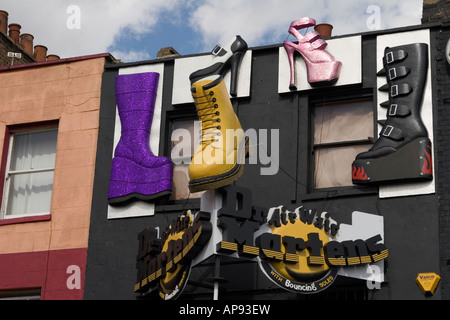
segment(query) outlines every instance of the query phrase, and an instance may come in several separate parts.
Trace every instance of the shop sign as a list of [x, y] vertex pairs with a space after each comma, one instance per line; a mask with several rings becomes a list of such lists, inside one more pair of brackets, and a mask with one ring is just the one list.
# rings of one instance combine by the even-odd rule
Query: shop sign
[[147, 230], [140, 234], [140, 246], [138, 258], [138, 282], [135, 287], [135, 292], [145, 292], [152, 288], [159, 287], [161, 298], [168, 299], [178, 296], [187, 280], [189, 269], [213, 255], [227, 255], [242, 259], [248, 259], [258, 262], [261, 270], [270, 280], [283, 289], [297, 293], [310, 294], [322, 291], [330, 287], [336, 279], [338, 274], [343, 268], [367, 265], [387, 259], [388, 251], [380, 234], [372, 234], [366, 238], [360, 237], [338, 241], [340, 225], [332, 219], [330, 214], [325, 212], [320, 213], [301, 207], [291, 211], [282, 206], [266, 209], [252, 204], [252, 195], [249, 189], [228, 186], [207, 192], [202, 199], [201, 211], [193, 217], [191, 213], [182, 216], [167, 229], [160, 240], [150, 235], [151, 231]]
[[188, 213], [177, 218], [164, 232], [160, 240], [157, 236], [156, 230], [146, 229], [139, 234], [139, 248], [137, 258], [137, 277], [138, 281], [134, 288], [134, 292], [144, 292], [151, 291], [158, 288], [160, 297], [166, 300], [177, 298], [182, 292], [188, 280], [191, 267], [191, 261], [204, 246], [211, 236], [211, 226], [209, 213], [199, 212], [193, 217], [189, 211]]

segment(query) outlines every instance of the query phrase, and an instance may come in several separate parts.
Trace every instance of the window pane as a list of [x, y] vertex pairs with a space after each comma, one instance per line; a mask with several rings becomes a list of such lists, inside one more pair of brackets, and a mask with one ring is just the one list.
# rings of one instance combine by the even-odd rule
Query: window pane
[[[172, 200], [176, 200], [192, 198], [200, 198], [203, 192], [200, 192], [191, 194], [188, 186], [189, 182], [188, 167], [195, 149], [199, 142], [198, 141], [200, 134], [195, 135], [195, 130], [201, 130], [200, 126], [196, 127], [194, 119], [186, 119], [182, 120], [173, 121], [173, 130], [172, 140], [172, 150], [171, 154], [172, 160], [175, 164], [173, 174], [173, 188], [171, 198]], [[197, 142], [193, 140], [197, 138]]]
[[201, 197], [204, 192], [190, 193], [188, 185], [189, 183], [188, 166], [190, 165], [184, 164], [174, 165], [173, 178], [173, 188], [171, 198], [173, 200], [201, 198]]
[[314, 123], [315, 127], [314, 138], [314, 144], [332, 143], [337, 142], [346, 141], [363, 140], [374, 136], [373, 121], [373, 104], [371, 99], [361, 99], [357, 100], [351, 100], [329, 103], [317, 104], [315, 107], [315, 118]]
[[22, 290], [12, 290], [0, 291], [0, 300], [40, 300], [41, 294], [41, 289], [24, 289]]
[[52, 190], [54, 172], [41, 172], [43, 173], [20, 174], [11, 176], [8, 205], [6, 215], [18, 215], [42, 213], [49, 213], [50, 209]]
[[[196, 129], [194, 120], [179, 120], [173, 122], [173, 128], [174, 132], [177, 131], [177, 134], [173, 134], [173, 139], [176, 141], [172, 141], [172, 148], [176, 147], [176, 150], [180, 151], [172, 155], [172, 160], [188, 160], [184, 163], [189, 163], [191, 158], [198, 143], [198, 139], [200, 135], [200, 132], [196, 137], [194, 129], [201, 130], [199, 125]], [[197, 142], [193, 140], [197, 137]]]
[[49, 131], [23, 134], [16, 134], [14, 137], [14, 152], [11, 161], [11, 170], [23, 170], [45, 168], [53, 168], [55, 163], [56, 148], [57, 134], [57, 130], [53, 130]]
[[357, 145], [345, 147], [325, 148], [317, 149], [315, 152], [315, 188], [326, 188], [348, 186], [353, 185], [352, 180], [352, 173], [351, 166], [355, 158], [359, 153], [367, 151], [371, 147], [371, 143], [366, 145]]

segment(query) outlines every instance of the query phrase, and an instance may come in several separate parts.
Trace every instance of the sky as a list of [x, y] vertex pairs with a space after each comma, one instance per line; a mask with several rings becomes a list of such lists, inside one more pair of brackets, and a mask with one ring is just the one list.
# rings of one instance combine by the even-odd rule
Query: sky
[[63, 58], [74, 57], [108, 52], [124, 62], [130, 62], [156, 59], [157, 52], [163, 47], [172, 47], [182, 55], [198, 54], [211, 51], [216, 44], [226, 44], [238, 34], [245, 39], [250, 47], [281, 44], [285, 40], [296, 41], [288, 32], [291, 22], [306, 16], [315, 19], [317, 23], [328, 23], [333, 25], [333, 35], [342, 35], [416, 25], [421, 23], [423, 0], [229, 0], [59, 0], [1, 0], [0, 9], [9, 12], [9, 23], [19, 23], [22, 27], [21, 32], [34, 35], [34, 44], [46, 45], [49, 54], [56, 54]]

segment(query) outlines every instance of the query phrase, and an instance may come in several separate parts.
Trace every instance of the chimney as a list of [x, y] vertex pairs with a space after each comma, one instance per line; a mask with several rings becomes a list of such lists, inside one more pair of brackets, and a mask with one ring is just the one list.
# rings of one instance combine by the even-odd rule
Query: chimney
[[7, 35], [8, 21], [8, 12], [1, 10], [0, 11], [0, 31]]
[[166, 48], [161, 48], [157, 54], [157, 57], [158, 59], [163, 58], [173, 57], [180, 56], [180, 55], [174, 48], [170, 47], [164, 47]]
[[49, 54], [51, 55], [47, 55], [47, 61], [52, 61], [59, 60], [60, 58], [59, 56], [54, 54]]
[[423, 0], [423, 6], [422, 23], [429, 23], [433, 22], [450, 23], [450, 2], [443, 0]]
[[48, 48], [42, 45], [36, 45], [34, 48], [34, 58], [35, 58], [37, 62], [41, 62], [46, 61], [47, 53]]
[[317, 24], [314, 28], [316, 32], [318, 32], [323, 39], [330, 38], [332, 35], [333, 26], [331, 24], [325, 23], [320, 23], [322, 24]]
[[34, 38], [33, 35], [26, 33], [20, 35], [20, 44], [26, 52], [32, 56], [33, 56], [33, 42]]
[[19, 44], [20, 34], [21, 25], [20, 25], [16, 23], [13, 23], [9, 25], [9, 37], [14, 40], [15, 43]]

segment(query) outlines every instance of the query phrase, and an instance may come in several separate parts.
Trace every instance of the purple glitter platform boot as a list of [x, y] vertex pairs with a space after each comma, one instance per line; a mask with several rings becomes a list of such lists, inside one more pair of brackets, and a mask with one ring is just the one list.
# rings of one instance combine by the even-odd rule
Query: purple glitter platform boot
[[115, 149], [112, 164], [108, 198], [110, 204], [117, 204], [125, 202], [133, 198], [137, 198], [145, 201], [154, 200], [171, 194], [172, 189], [173, 165], [169, 158], [155, 156], [150, 149], [149, 140], [151, 125], [153, 117], [159, 77], [159, 73], [147, 73], [124, 75], [118, 75], [115, 79], [116, 100], [121, 126], [121, 136], [118, 144]]

